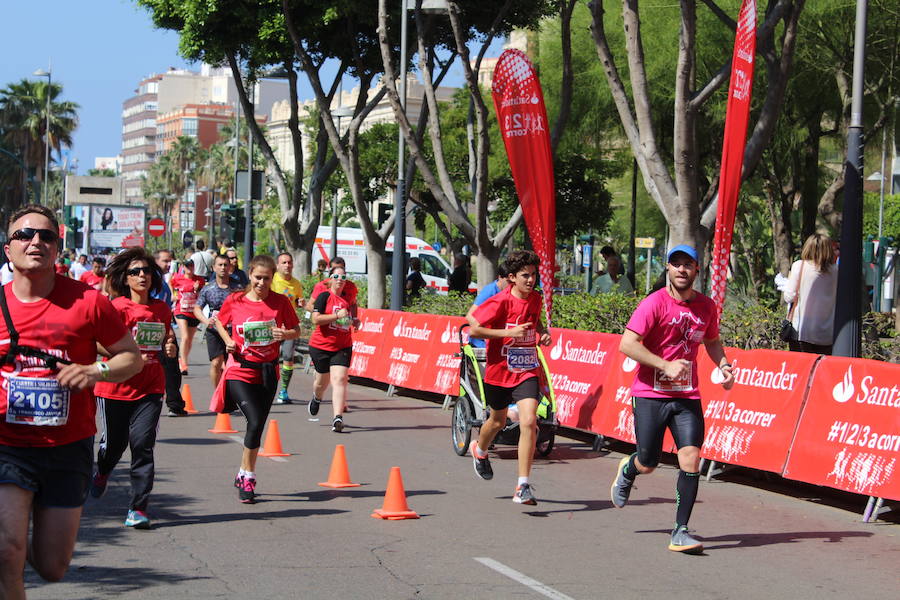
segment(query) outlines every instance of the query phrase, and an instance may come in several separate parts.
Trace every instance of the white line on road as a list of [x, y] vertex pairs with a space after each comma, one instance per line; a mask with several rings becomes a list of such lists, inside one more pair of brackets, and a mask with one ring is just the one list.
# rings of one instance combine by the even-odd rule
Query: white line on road
[[494, 570], [524, 585], [545, 596], [554, 600], [574, 600], [574, 599], [543, 584], [538, 581], [523, 574], [499, 562], [487, 557], [473, 557], [473, 559]]
[[[244, 441], [244, 438], [237, 436], [229, 436], [229, 439], [243, 445]], [[264, 457], [274, 461], [281, 462], [288, 462], [286, 458], [282, 457]]]

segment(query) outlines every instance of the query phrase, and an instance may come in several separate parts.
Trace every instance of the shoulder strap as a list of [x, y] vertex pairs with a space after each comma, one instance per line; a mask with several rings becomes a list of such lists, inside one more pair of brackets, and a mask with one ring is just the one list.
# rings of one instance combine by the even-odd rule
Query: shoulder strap
[[10, 339], [10, 352], [7, 356], [7, 360], [14, 357], [13, 349], [18, 346], [18, 342], [19, 336], [13, 324], [9, 310], [6, 297], [6, 292], [5, 288], [0, 288], [0, 308], [2, 308], [3, 317], [7, 328]]
[[792, 322], [794, 312], [796, 307], [799, 303], [801, 291], [802, 281], [802, 277], [804, 262], [801, 258], [801, 266], [799, 275], [798, 279], [797, 294], [794, 300], [791, 305], [787, 319]]
[[19, 335], [14, 326], [12, 320], [8, 307], [5, 289], [0, 286], [0, 306], [10, 339], [10, 348], [8, 354], [0, 360], [0, 364], [12, 364], [18, 354], [35, 357], [44, 360], [51, 369], [56, 370], [59, 364], [71, 364], [70, 360], [61, 358], [39, 349], [26, 346], [20, 346], [18, 342]]

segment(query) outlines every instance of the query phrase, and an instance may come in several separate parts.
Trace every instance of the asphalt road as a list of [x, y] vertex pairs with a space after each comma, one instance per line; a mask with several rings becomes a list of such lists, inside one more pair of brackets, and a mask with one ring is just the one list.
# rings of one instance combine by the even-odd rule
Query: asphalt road
[[[753, 487], [722, 481], [702, 482], [691, 525], [707, 548], [702, 556], [684, 556], [666, 550], [674, 513], [675, 470], [668, 466], [638, 480], [629, 505], [620, 511], [610, 505], [608, 489], [621, 453], [599, 454], [583, 443], [559, 438], [549, 459], [537, 459], [532, 478], [540, 504], [528, 508], [510, 502], [516, 480], [514, 448], [499, 445], [492, 455], [496, 478], [486, 482], [475, 477], [470, 459], [453, 454], [449, 432], [450, 415], [437, 404], [411, 398], [389, 397], [377, 389], [352, 385], [344, 434], [330, 432], [331, 406], [325, 403], [315, 421], [306, 412], [313, 377], [297, 372], [291, 384], [292, 396], [304, 402], [272, 408], [288, 458], [258, 460], [258, 504], [240, 505], [232, 481], [240, 461], [243, 417], [232, 418], [239, 435], [210, 434], [214, 418], [209, 412], [182, 418], [162, 418], [156, 452], [156, 483], [149, 510], [154, 526], [147, 532], [123, 527], [128, 495], [127, 455], [112, 476], [106, 497], [88, 501], [71, 570], [61, 583], [47, 584], [27, 569], [28, 596], [33, 599], [266, 598], [479, 598], [634, 599], [809, 598], [900, 598], [900, 525], [862, 524], [858, 514]], [[400, 466], [409, 506], [422, 517], [417, 520], [387, 521], [371, 518], [372, 510], [381, 506], [391, 466]], [[211, 392], [202, 342], [194, 349], [188, 382], [198, 409], [205, 409]], [[338, 491], [323, 488], [336, 444], [345, 444], [351, 478], [362, 486]]]

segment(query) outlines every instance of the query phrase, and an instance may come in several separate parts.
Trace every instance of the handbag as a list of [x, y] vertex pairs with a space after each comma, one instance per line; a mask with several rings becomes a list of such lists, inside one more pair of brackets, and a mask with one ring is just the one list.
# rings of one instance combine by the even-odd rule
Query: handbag
[[799, 276], [797, 296], [791, 304], [787, 317], [787, 318], [782, 319], [779, 332], [779, 338], [785, 342], [798, 341], [798, 332], [794, 327], [792, 323], [793, 314], [796, 307], [799, 303], [800, 297], [800, 292], [802, 281], [803, 263], [801, 260], [801, 267]]

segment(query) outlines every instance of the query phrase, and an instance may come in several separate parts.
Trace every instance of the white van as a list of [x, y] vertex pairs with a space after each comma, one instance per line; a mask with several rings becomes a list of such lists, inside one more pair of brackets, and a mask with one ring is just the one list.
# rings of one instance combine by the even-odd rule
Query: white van
[[[420, 258], [422, 266], [421, 272], [428, 288], [432, 289], [441, 294], [447, 294], [450, 267], [440, 255], [425, 241], [415, 237], [406, 236], [406, 263], [408, 269], [409, 259], [413, 257]], [[348, 274], [363, 276], [368, 274], [366, 249], [361, 229], [344, 227], [337, 227], [337, 255], [345, 259]], [[313, 265], [321, 258], [330, 260], [331, 226], [320, 226], [317, 231], [313, 255]], [[386, 243], [386, 269], [390, 274], [393, 252], [393, 235]]]

